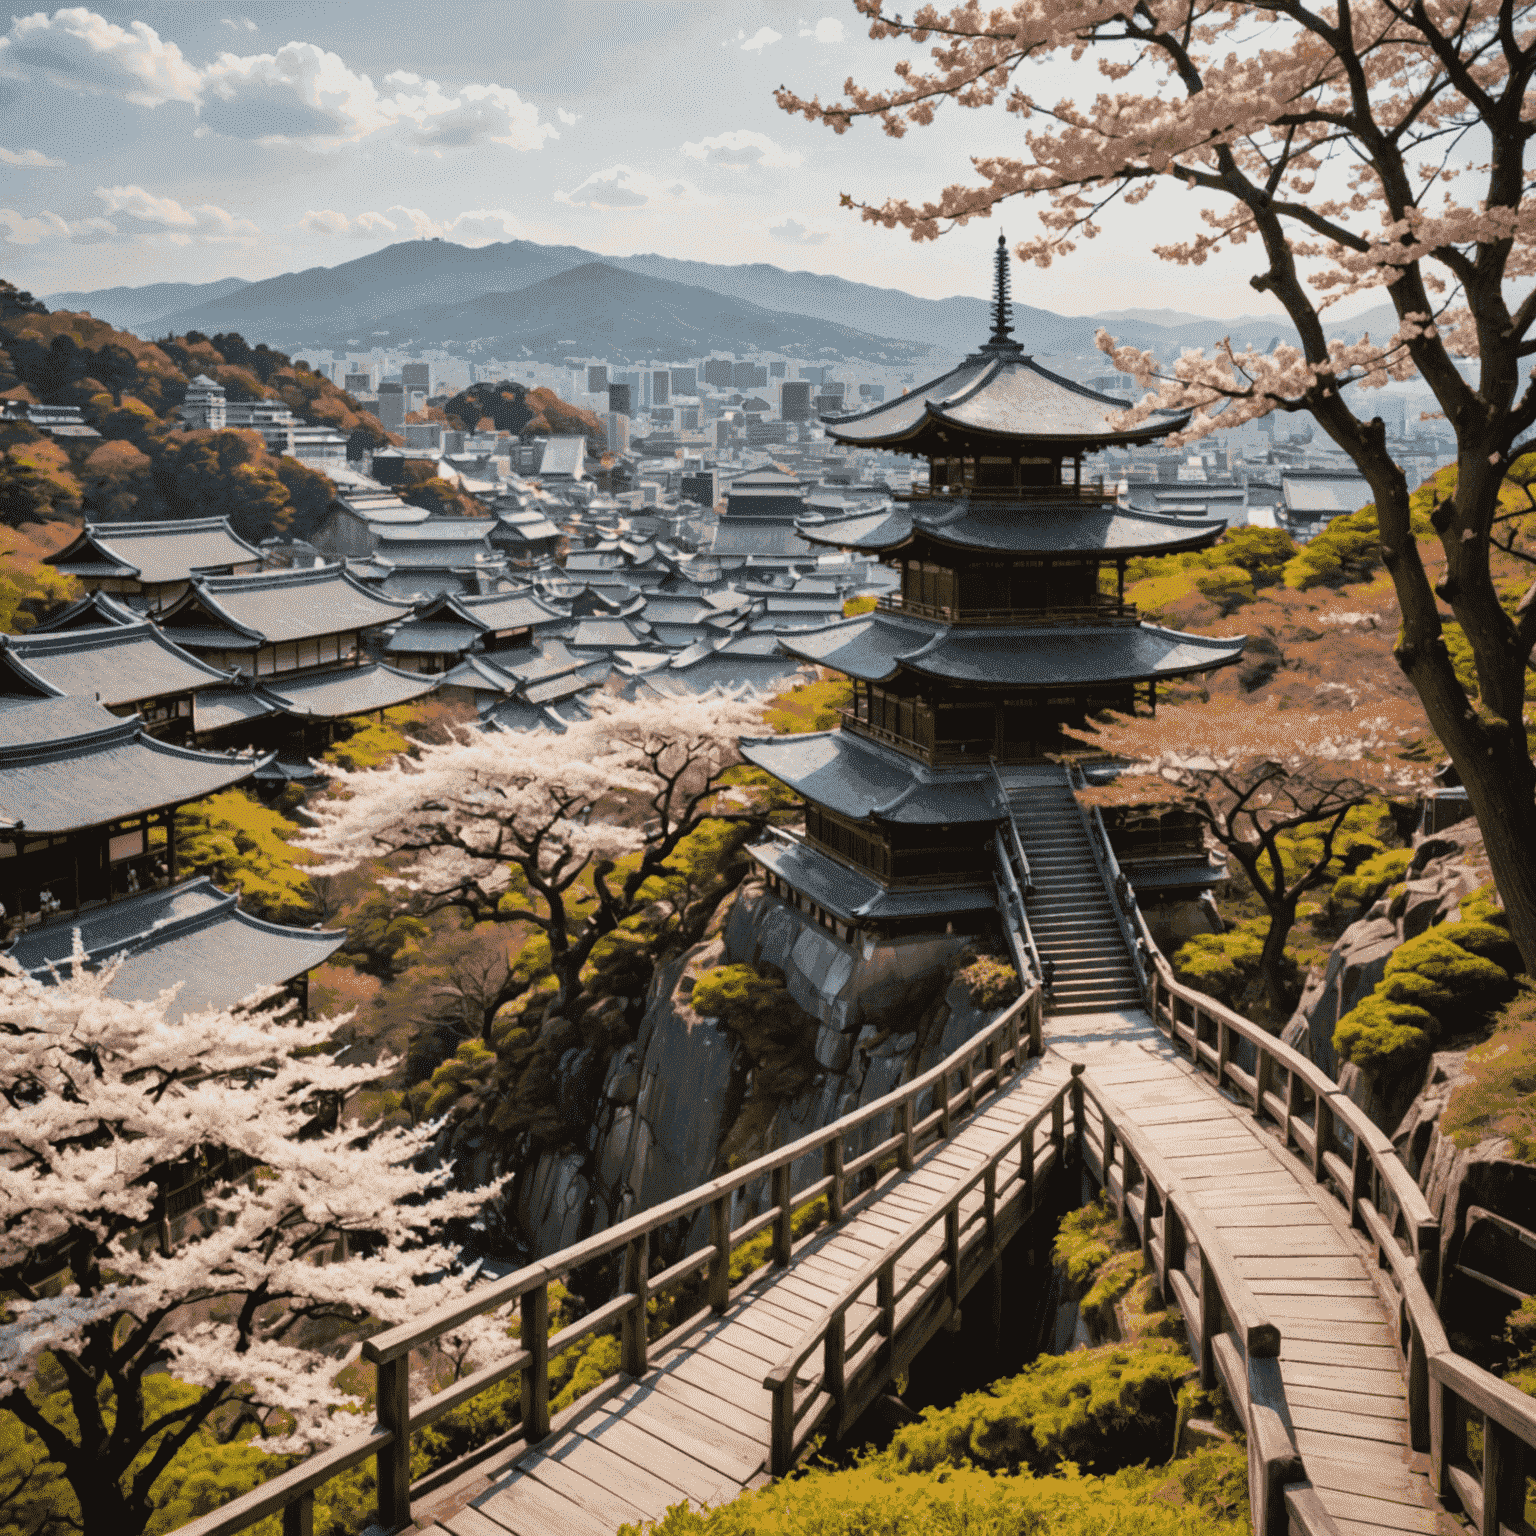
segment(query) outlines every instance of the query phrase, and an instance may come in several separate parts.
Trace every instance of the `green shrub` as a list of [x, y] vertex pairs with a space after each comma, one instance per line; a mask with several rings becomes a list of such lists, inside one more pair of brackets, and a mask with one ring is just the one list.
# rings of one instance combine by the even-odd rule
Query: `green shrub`
[[1351, 872], [1336, 880], [1327, 899], [1331, 914], [1351, 919], [1366, 910], [1405, 874], [1413, 856], [1412, 849], [1388, 849], [1366, 859]]
[[[1228, 1451], [1220, 1475], [1203, 1463], [1188, 1485], [1168, 1470], [1127, 1470], [1108, 1477], [1086, 1476], [1074, 1468], [1049, 1478], [999, 1477], [969, 1466], [934, 1474], [902, 1473], [878, 1455], [848, 1469], [818, 1468], [703, 1512], [680, 1502], [659, 1522], [645, 1527], [656, 1536], [1048, 1536], [1238, 1536], [1247, 1529], [1244, 1510], [1219, 1513], [1203, 1501], [1229, 1486], [1238, 1459]], [[623, 1526], [617, 1536], [641, 1536], [641, 1525]]]
[[[1536, 985], [1522, 978], [1516, 994], [1497, 1018], [1491, 1038], [1469, 1051], [1462, 1068], [1468, 1080], [1455, 1087], [1441, 1120], [1441, 1129], [1458, 1147], [1469, 1148], [1484, 1136], [1499, 1135], [1509, 1137], [1516, 1158], [1536, 1161], [1536, 1042]], [[1523, 1345], [1532, 1356], [1532, 1382], [1536, 1387], [1536, 1307], [1526, 1302], [1511, 1317], [1511, 1326], [1529, 1316], [1531, 1338]]]
[[818, 1023], [793, 1000], [781, 978], [761, 975], [749, 965], [731, 965], [714, 968], [698, 978], [689, 1002], [696, 1013], [719, 1018], [725, 1028], [740, 1037], [753, 1065], [755, 1092], [780, 1097], [792, 1097], [808, 1086], [816, 1070], [814, 1051]]
[[1332, 1043], [1339, 1057], [1377, 1075], [1394, 1076], [1423, 1068], [1435, 1041], [1445, 1032], [1459, 1033], [1478, 1025], [1512, 996], [1514, 985], [1507, 969], [1489, 955], [1510, 958], [1512, 947], [1507, 930], [1492, 918], [1498, 915], [1485, 898], [1481, 903], [1464, 902], [1461, 921], [1443, 924], [1399, 945], [1387, 959], [1383, 980], [1336, 1024]]
[[972, 1006], [983, 1011], [995, 1012], [1004, 1008], [1019, 996], [1019, 976], [1014, 966], [1007, 961], [990, 955], [982, 954], [976, 956], [957, 972], [956, 979], [967, 987]]

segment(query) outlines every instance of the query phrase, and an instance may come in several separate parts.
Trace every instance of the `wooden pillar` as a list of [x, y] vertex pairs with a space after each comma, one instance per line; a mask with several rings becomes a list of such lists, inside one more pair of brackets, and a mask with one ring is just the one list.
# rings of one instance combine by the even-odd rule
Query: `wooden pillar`
[[1123, 606], [1125, 598], [1126, 559], [1121, 558], [1116, 561], [1117, 571], [1117, 603]]

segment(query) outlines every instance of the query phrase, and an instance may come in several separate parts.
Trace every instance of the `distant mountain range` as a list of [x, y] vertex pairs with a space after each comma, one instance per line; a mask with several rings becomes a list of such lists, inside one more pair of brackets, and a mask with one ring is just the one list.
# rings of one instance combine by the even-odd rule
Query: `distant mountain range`
[[[46, 295], [50, 308], [83, 310], [147, 338], [196, 330], [209, 335], [229, 331], [288, 350], [309, 345], [356, 350], [382, 343], [401, 350], [417, 346], [496, 357], [523, 352], [544, 359], [589, 355], [628, 360], [695, 357], [715, 351], [780, 351], [812, 359], [854, 358], [891, 363], [955, 357], [983, 341], [991, 326], [985, 296], [933, 299], [821, 274], [788, 271], [765, 263], [722, 265], [649, 255], [615, 258], [569, 246], [546, 246], [518, 240], [471, 248], [440, 240], [401, 242], [332, 268], [316, 267], [251, 283], [233, 277], [209, 284], [168, 284]], [[1185, 347], [1209, 347], [1226, 337], [1267, 348], [1273, 340], [1296, 341], [1292, 328], [1271, 318], [1205, 319], [1174, 310], [1130, 309], [1074, 318], [1015, 303], [1015, 336], [1041, 356], [1088, 354], [1098, 324], [1111, 324], [1118, 339], [1172, 357]], [[1392, 326], [1390, 305], [1330, 329], [1351, 336]]]

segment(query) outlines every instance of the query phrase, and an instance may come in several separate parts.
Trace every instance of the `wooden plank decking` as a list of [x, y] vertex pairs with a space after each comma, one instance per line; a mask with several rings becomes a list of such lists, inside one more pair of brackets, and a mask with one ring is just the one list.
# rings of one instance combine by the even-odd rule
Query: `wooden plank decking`
[[[1425, 1457], [1411, 1450], [1405, 1390], [1387, 1314], [1367, 1271], [1363, 1248], [1332, 1200], [1296, 1161], [1180, 1059], [1143, 1013], [1066, 1017], [1047, 1023], [1048, 1052], [887, 1186], [872, 1204], [798, 1248], [790, 1266], [769, 1273], [679, 1348], [656, 1355], [644, 1379], [626, 1384], [542, 1443], [420, 1501], [418, 1527], [439, 1536], [610, 1536], [622, 1524], [659, 1517], [680, 1500], [711, 1506], [767, 1481], [771, 1399], [763, 1380], [812, 1321], [847, 1292], [854, 1277], [1044, 1104], [1081, 1060], [1116, 1112], [1135, 1125], [1219, 1232], [1220, 1241], [1282, 1331], [1280, 1369], [1308, 1476], [1341, 1536], [1381, 1536], [1392, 1531], [1440, 1536], [1460, 1527], [1431, 1494]], [[905, 1258], [903, 1276], [931, 1264], [943, 1245], [937, 1236]], [[864, 1325], [873, 1309], [856, 1307], [847, 1320], [851, 1332]]]

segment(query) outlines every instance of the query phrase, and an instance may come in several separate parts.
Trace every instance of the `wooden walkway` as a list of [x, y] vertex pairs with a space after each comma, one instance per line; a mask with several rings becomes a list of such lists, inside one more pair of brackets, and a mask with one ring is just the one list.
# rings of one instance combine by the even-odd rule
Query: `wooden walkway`
[[[1389, 1316], [1367, 1269], [1366, 1249], [1338, 1205], [1278, 1143], [1183, 1060], [1145, 1014], [1133, 1011], [1048, 1020], [1046, 1052], [905, 1172], [895, 1173], [866, 1208], [797, 1248], [792, 1263], [765, 1276], [678, 1348], [655, 1355], [644, 1378], [630, 1382], [510, 1464], [491, 1462], [419, 1503], [416, 1528], [440, 1536], [611, 1536], [621, 1524], [656, 1519], [679, 1500], [713, 1506], [769, 1480], [773, 1396], [763, 1383], [808, 1327], [837, 1303], [888, 1247], [1041, 1111], [1070, 1075], [1072, 1062], [1084, 1062], [1111, 1118], [1132, 1127], [1168, 1170], [1281, 1331], [1279, 1363], [1292, 1428], [1312, 1487], [1340, 1536], [1437, 1535], [1461, 1528], [1431, 1493], [1426, 1457], [1411, 1450], [1406, 1392]], [[944, 1244], [937, 1236], [913, 1248], [897, 1265], [897, 1287], [932, 1264]], [[876, 1308], [858, 1300], [845, 1319], [850, 1337], [867, 1328]], [[985, 1198], [979, 1186], [960, 1205], [972, 1217]], [[1089, 1168], [1102, 1173], [1102, 1124], [1098, 1159], [1085, 1147]]]

